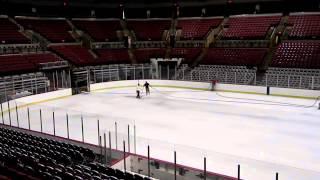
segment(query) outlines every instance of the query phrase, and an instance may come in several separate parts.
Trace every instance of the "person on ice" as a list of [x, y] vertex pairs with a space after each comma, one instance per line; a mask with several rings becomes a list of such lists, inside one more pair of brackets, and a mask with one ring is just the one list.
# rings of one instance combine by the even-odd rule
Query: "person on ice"
[[146, 81], [144, 85], [146, 91], [146, 95], [150, 95], [150, 87], [149, 89], [150, 84]]
[[138, 84], [136, 88], [136, 92], [137, 94], [136, 98], [140, 99], [141, 97], [142, 88], [138, 82]]

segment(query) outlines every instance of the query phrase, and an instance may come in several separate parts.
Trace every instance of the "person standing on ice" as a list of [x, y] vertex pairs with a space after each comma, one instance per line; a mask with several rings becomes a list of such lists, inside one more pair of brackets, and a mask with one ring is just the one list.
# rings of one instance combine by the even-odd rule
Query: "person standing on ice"
[[149, 88], [150, 84], [146, 81], [144, 85], [146, 91], [146, 95], [150, 95], [150, 89]]
[[140, 99], [141, 97], [142, 88], [138, 82], [138, 85], [136, 87], [136, 91], [137, 95], [136, 98]]

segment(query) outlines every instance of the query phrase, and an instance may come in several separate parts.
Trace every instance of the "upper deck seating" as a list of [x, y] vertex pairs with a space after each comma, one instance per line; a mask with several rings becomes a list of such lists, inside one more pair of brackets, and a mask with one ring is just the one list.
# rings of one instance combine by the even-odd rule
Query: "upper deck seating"
[[120, 22], [116, 20], [72, 20], [73, 24], [79, 29], [84, 31], [85, 32], [97, 42], [112, 41], [118, 41], [116, 31], [122, 29], [120, 26]]
[[181, 29], [182, 30], [182, 34], [181, 39], [184, 40], [190, 40], [194, 39], [195, 40], [204, 39], [210, 30], [210, 29], [218, 27], [221, 23], [223, 19], [224, 18], [198, 18], [196, 19], [179, 19], [178, 22], [177, 29]]
[[16, 18], [17, 22], [21, 24], [26, 29], [30, 29], [38, 33], [44, 37], [51, 42], [55, 43], [70, 42], [74, 42], [74, 40], [69, 31], [71, 31], [71, 28], [66, 21], [67, 20], [55, 19], [28, 19]]
[[0, 44], [17, 44], [30, 43], [30, 40], [29, 40], [23, 35], [19, 32], [19, 27], [18, 27], [12, 22], [7, 18], [0, 18]]
[[238, 16], [230, 17], [228, 21], [225, 26], [227, 28], [224, 32], [223, 35], [223, 39], [265, 39], [267, 34], [271, 27], [274, 27], [279, 24], [281, 18], [280, 14], [275, 16]]
[[162, 40], [162, 36], [165, 30], [169, 30], [171, 25], [171, 21], [168, 19], [147, 19], [145, 20], [129, 20], [127, 21], [128, 27], [128, 29], [133, 30], [136, 36], [137, 40]]
[[291, 15], [289, 16], [289, 20], [288, 24], [293, 26], [291, 32], [290, 30], [289, 37], [292, 38], [300, 38], [298, 39], [307, 38], [320, 37], [320, 14], [315, 14], [313, 15]]

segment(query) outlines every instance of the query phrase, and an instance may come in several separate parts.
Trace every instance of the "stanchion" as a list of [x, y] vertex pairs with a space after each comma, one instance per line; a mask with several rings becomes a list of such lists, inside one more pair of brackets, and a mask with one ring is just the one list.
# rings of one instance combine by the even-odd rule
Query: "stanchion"
[[66, 117], [67, 131], [67, 138], [70, 139], [69, 125], [69, 117], [67, 112]]
[[17, 126], [19, 129], [19, 121], [18, 108], [16, 103], [16, 109], [15, 107], [16, 111], [16, 116]]
[[98, 140], [99, 142], [100, 132], [100, 123], [98, 118], [97, 122], [97, 126], [98, 132], [97, 130], [98, 134]]
[[55, 123], [55, 114], [53, 110], [53, 132], [54, 136], [56, 136], [56, 132]]
[[81, 122], [82, 136], [82, 142], [84, 142], [84, 133], [83, 120], [83, 116], [81, 114]]
[[125, 141], [123, 141], [123, 154], [124, 168], [124, 172], [126, 172], [126, 154]]
[[28, 129], [31, 130], [30, 116], [30, 113], [29, 108], [28, 106], [27, 111], [28, 125]]
[[204, 157], [204, 180], [206, 180], [207, 176], [206, 162], [206, 157]]
[[128, 151], [130, 154], [130, 125], [128, 125]]
[[136, 126], [134, 124], [134, 152], [136, 155]]
[[111, 167], [112, 157], [112, 148], [111, 137], [111, 133], [109, 130], [109, 164]]
[[102, 146], [102, 138], [103, 137], [99, 136], [99, 141], [100, 155], [100, 163], [102, 163], [102, 162], [103, 157], [102, 159], [103, 154], [102, 156], [103, 151]]
[[107, 153], [106, 140], [106, 133], [104, 133], [104, 151], [105, 163], [107, 166]]
[[174, 180], [177, 180], [177, 168], [176, 155], [176, 151], [174, 151]]
[[1, 112], [2, 120], [2, 124], [4, 124], [4, 116], [2, 103], [0, 104], [1, 106]]
[[9, 122], [10, 127], [12, 125], [11, 116], [10, 104], [8, 100], [7, 105], [8, 103], [8, 110]]
[[117, 129], [117, 122], [115, 122], [115, 140], [116, 150], [118, 150], [118, 145], [117, 142], [118, 144], [118, 139], [117, 134], [118, 136]]
[[276, 180], [280, 179], [279, 178], [278, 172], [276, 172]]
[[43, 133], [43, 127], [42, 114], [42, 110], [40, 108], [40, 123], [41, 133]]
[[238, 164], [238, 177], [237, 175], [238, 180], [240, 180], [240, 164]]
[[152, 177], [150, 175], [150, 147], [148, 144], [148, 154], [147, 158], [148, 162], [148, 177]]

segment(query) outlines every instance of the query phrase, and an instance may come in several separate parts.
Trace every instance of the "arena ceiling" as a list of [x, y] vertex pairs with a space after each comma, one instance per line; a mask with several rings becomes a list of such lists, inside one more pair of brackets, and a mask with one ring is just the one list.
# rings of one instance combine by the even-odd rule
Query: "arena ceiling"
[[[201, 15], [202, 9], [206, 8], [206, 16], [226, 16], [234, 14], [267, 13], [277, 13], [281, 12], [286, 13], [291, 12], [312, 11], [319, 11], [320, 7], [319, 0], [0, 0], [0, 14], [15, 15], [48, 16], [85, 17], [91, 17], [93, 11], [96, 13], [94, 17], [111, 18], [115, 18], [119, 17], [119, 13], [122, 8], [121, 4], [125, 7], [126, 17], [131, 18], [142, 18], [146, 17], [146, 11], [150, 10], [151, 16], [155, 18], [159, 17], [171, 17], [173, 4], [177, 4], [181, 7], [179, 10], [181, 17], [196, 17]], [[261, 10], [256, 11], [257, 8]]]
[[120, 4], [125, 4], [126, 7], [153, 7], [157, 6], [159, 7], [172, 6], [172, 4], [177, 3], [181, 6], [200, 6], [215, 5], [231, 3], [252, 3], [271, 2], [275, 2], [288, 1], [286, 0], [0, 0], [1, 1], [6, 3], [15, 4], [26, 4], [38, 6], [57, 6], [66, 3], [71, 6], [79, 6], [102, 7], [116, 7]]

